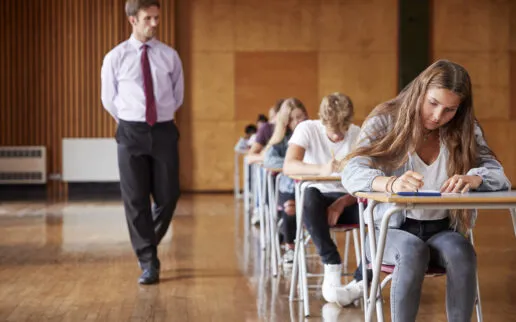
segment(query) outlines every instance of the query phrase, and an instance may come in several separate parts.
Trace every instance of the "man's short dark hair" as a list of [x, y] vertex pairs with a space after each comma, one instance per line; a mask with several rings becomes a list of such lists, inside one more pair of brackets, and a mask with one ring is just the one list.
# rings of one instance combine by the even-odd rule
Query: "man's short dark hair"
[[125, 10], [128, 17], [133, 16], [137, 16], [138, 13], [140, 9], [146, 9], [152, 6], [156, 6], [160, 9], [160, 1], [158, 0], [127, 0], [125, 6]]
[[245, 127], [245, 133], [251, 135], [256, 133], [257, 132], [257, 128], [254, 124], [250, 124]]
[[259, 114], [257, 120], [257, 122], [268, 122], [268, 118], [263, 114]]

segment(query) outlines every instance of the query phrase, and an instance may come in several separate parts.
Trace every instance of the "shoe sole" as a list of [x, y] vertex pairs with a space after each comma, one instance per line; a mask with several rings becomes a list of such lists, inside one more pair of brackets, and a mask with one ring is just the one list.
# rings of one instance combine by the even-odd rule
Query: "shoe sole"
[[140, 281], [139, 279], [138, 284], [143, 285], [149, 285], [158, 284], [159, 282], [159, 278], [158, 280], [149, 282], [144, 281]]

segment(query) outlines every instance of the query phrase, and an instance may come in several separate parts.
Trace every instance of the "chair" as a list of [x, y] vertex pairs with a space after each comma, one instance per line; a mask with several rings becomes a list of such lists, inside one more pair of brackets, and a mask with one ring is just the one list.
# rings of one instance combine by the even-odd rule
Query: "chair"
[[[296, 278], [300, 296], [299, 298], [304, 301], [304, 309], [305, 317], [310, 315], [308, 288], [313, 287], [308, 285], [308, 277], [319, 277], [324, 275], [322, 274], [312, 274], [307, 272], [306, 255], [305, 247], [308, 245], [310, 238], [303, 228], [302, 217], [303, 191], [305, 190], [301, 186], [296, 193], [296, 203], [297, 229], [298, 231], [296, 235], [296, 249], [299, 249], [294, 260], [294, 265], [291, 278], [289, 300], [292, 301], [294, 300], [296, 285]], [[360, 226], [357, 224], [352, 225], [338, 225], [329, 229], [334, 237], [336, 232], [346, 232], [346, 240], [343, 266], [347, 267], [348, 261], [349, 239], [350, 230], [353, 234], [355, 249], [355, 254], [358, 264], [360, 251], [357, 233]]]
[[[377, 321], [384, 321], [382, 302], [382, 296], [381, 292], [392, 279], [392, 274], [395, 268], [395, 265], [390, 265], [382, 264], [380, 271], [388, 275], [381, 281], [376, 298]], [[478, 275], [476, 275], [477, 289], [477, 297], [475, 305], [478, 322], [482, 322], [483, 320], [481, 305]], [[360, 238], [362, 253], [362, 259], [365, 263], [365, 250], [364, 246], [365, 242], [365, 218], [360, 218]], [[443, 267], [428, 267], [425, 277], [441, 276], [447, 274]], [[363, 269], [364, 287], [364, 312], [367, 312], [368, 305], [372, 305], [368, 301], [368, 284], [367, 275], [365, 272], [365, 265]], [[358, 197], [359, 207], [363, 209], [360, 212], [366, 215], [373, 216], [372, 211], [363, 211], [364, 203], [366, 200]], [[369, 245], [374, 255], [376, 247], [373, 238], [369, 238]], [[469, 230], [469, 240], [473, 245], [473, 231]], [[373, 268], [371, 263], [367, 265], [369, 269]], [[372, 222], [372, 218], [368, 218], [370, 223]], [[370, 232], [370, 237], [373, 235]]]

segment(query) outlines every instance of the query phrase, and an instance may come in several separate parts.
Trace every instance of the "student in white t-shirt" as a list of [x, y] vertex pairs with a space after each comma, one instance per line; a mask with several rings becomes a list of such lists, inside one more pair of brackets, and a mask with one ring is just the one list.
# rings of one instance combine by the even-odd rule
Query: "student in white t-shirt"
[[[297, 126], [290, 140], [283, 169], [285, 174], [304, 174], [329, 175], [340, 172], [341, 162], [353, 149], [359, 135], [360, 128], [352, 123], [353, 113], [353, 104], [349, 97], [340, 93], [335, 93], [324, 97], [320, 105], [319, 120], [307, 120]], [[327, 183], [313, 184], [305, 190], [303, 209], [303, 219], [324, 265], [324, 279], [322, 289], [323, 296], [327, 302], [337, 302], [341, 285], [341, 260], [337, 247], [331, 238], [329, 228], [338, 224], [355, 224], [359, 222], [358, 213], [358, 206], [354, 197], [348, 194], [340, 182], [336, 183]], [[294, 227], [290, 228], [295, 230], [295, 222]]]

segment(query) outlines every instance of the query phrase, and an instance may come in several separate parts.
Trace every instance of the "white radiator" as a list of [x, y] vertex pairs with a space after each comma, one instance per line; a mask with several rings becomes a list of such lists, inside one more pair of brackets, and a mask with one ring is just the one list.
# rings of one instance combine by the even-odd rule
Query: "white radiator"
[[64, 138], [62, 142], [62, 180], [66, 182], [115, 182], [119, 181], [117, 150], [116, 142], [114, 138]]
[[46, 148], [43, 146], [4, 146], [0, 148], [0, 184], [43, 184], [47, 182]]

